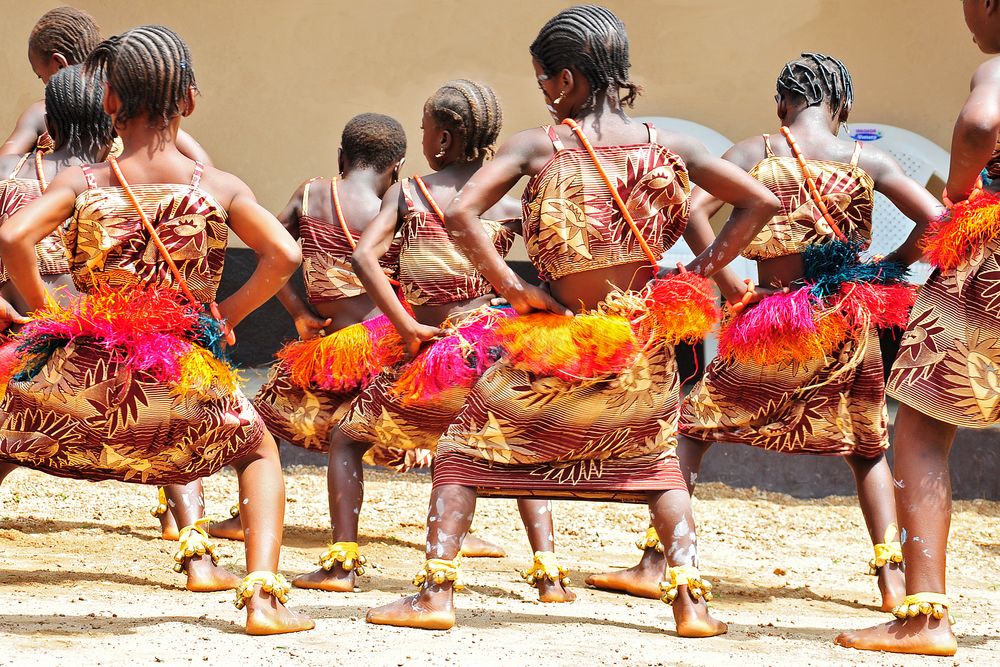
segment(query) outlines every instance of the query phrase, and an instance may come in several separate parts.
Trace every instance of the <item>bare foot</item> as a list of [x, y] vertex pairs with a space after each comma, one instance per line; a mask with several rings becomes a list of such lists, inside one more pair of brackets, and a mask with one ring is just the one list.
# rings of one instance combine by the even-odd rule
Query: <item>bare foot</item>
[[184, 565], [187, 576], [186, 588], [190, 591], [197, 592], [212, 592], [226, 590], [235, 590], [240, 584], [240, 578], [212, 562], [212, 558], [208, 554], [200, 556], [195, 556], [185, 559]]
[[898, 605], [902, 602], [905, 596], [905, 576], [904, 572], [897, 563], [890, 562], [878, 570], [878, 584], [882, 599], [881, 611], [890, 612]]
[[213, 537], [238, 541], [244, 541], [244, 535], [241, 521], [238, 515], [222, 521], [209, 523], [208, 533]]
[[258, 587], [255, 591], [253, 597], [249, 598], [246, 603], [247, 614], [246, 631], [248, 635], [272, 635], [310, 630], [315, 627], [315, 622], [306, 616], [289, 610], [274, 596], [263, 591]]
[[503, 548], [488, 541], [469, 534], [464, 539], [460, 552], [461, 555], [468, 558], [504, 558], [507, 554]]
[[837, 637], [835, 641], [840, 646], [862, 650], [941, 656], [953, 656], [957, 650], [957, 641], [947, 618], [935, 619], [929, 615], [921, 615], [903, 620], [896, 620], [861, 630], [844, 632]]
[[652, 599], [659, 599], [662, 594], [659, 585], [662, 580], [665, 567], [665, 560], [662, 554], [650, 548], [644, 550], [639, 564], [628, 569], [610, 573], [590, 575], [585, 581], [586, 584], [599, 589], [625, 593], [633, 596]]
[[537, 582], [539, 601], [546, 603], [564, 603], [573, 602], [577, 596], [560, 582], [553, 582], [547, 579], [544, 579]]
[[406, 597], [390, 604], [371, 609], [367, 612], [366, 619], [368, 623], [433, 630], [447, 630], [455, 626], [455, 616], [450, 584], [446, 587], [438, 586], [425, 587], [416, 595]]
[[179, 530], [174, 517], [170, 511], [166, 511], [165, 513], [159, 515], [158, 517], [161, 527], [161, 538], [168, 541], [177, 541], [179, 538]]
[[321, 568], [313, 572], [295, 577], [292, 581], [292, 585], [298, 588], [320, 590], [331, 592], [354, 592], [356, 577], [354, 571], [346, 571], [337, 564], [330, 571]]
[[695, 638], [711, 637], [726, 633], [728, 629], [726, 624], [713, 618], [710, 614], [707, 605], [704, 600], [694, 601], [687, 591], [687, 585], [678, 586], [678, 594], [672, 605], [672, 609], [676, 625], [677, 634], [682, 637]]

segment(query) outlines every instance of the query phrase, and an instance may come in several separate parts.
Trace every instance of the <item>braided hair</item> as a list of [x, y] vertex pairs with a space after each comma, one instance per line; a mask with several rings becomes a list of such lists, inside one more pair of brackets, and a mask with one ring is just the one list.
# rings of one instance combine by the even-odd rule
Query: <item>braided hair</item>
[[29, 49], [37, 54], [48, 57], [58, 53], [64, 56], [69, 65], [79, 64], [83, 62], [100, 41], [100, 30], [94, 18], [87, 12], [72, 7], [64, 6], [46, 12], [33, 27], [29, 37]]
[[56, 149], [66, 148], [71, 155], [84, 159], [91, 160], [106, 150], [111, 143], [113, 134], [111, 118], [103, 110], [103, 83], [92, 76], [84, 74], [82, 65], [75, 65], [60, 70], [52, 76], [45, 89], [46, 122]]
[[819, 106], [826, 101], [835, 117], [842, 109], [851, 107], [854, 99], [853, 85], [850, 73], [842, 61], [827, 55], [816, 53], [802, 53], [800, 59], [787, 63], [781, 71], [777, 80], [777, 92], [794, 101], [804, 101], [807, 107]]
[[134, 118], [146, 116], [152, 128], [164, 129], [171, 119], [182, 114], [189, 91], [197, 89], [190, 50], [180, 36], [166, 26], [148, 25], [138, 27], [105, 40], [98, 45], [86, 61], [86, 69], [102, 76], [121, 101], [121, 107], [116, 116], [116, 122], [123, 125]]
[[373, 113], [365, 113], [354, 117], [344, 126], [341, 141], [344, 157], [350, 160], [352, 166], [363, 169], [369, 168], [382, 173], [403, 158], [406, 152], [406, 137], [402, 125], [395, 119], [385, 115]]
[[460, 79], [447, 82], [428, 99], [425, 105], [425, 111], [439, 123], [451, 131], [462, 139], [463, 153], [466, 160], [473, 161], [482, 157], [491, 158], [502, 126], [502, 111], [499, 99], [491, 87], [470, 80]]
[[631, 106], [643, 89], [629, 78], [630, 59], [628, 39], [623, 22], [610, 10], [596, 5], [578, 5], [564, 10], [551, 19], [542, 27], [530, 48], [531, 55], [539, 64], [546, 75], [553, 76], [565, 69], [576, 69], [585, 76], [591, 87], [591, 102], [601, 91], [617, 95], [622, 88], [628, 92], [619, 100], [626, 106]]

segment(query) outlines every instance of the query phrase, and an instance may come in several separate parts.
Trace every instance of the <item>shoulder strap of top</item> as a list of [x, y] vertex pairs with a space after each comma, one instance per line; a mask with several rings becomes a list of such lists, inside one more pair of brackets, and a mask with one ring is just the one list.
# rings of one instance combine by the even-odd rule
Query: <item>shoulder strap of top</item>
[[303, 187], [303, 192], [300, 210], [300, 216], [307, 216], [309, 209], [309, 196], [310, 188], [314, 181], [319, 180], [320, 177], [314, 177], [306, 182]]
[[89, 189], [94, 189], [97, 187], [96, 180], [89, 164], [82, 164], [81, 169], [84, 175], [88, 188]]
[[407, 178], [402, 180], [401, 185], [401, 190], [407, 210], [411, 211], [415, 210], [415, 205], [411, 183], [411, 179]]
[[564, 150], [564, 145], [558, 136], [556, 132], [554, 127], [550, 125], [546, 125], [544, 128], [556, 152]]
[[42, 159], [42, 152], [37, 150], [34, 153], [34, 162], [37, 178], [41, 192], [43, 193], [47, 190], [48, 184], [45, 176]]
[[414, 179], [423, 195], [427, 201], [435, 215], [444, 223], [444, 216], [443, 212], [420, 177], [416, 176]]
[[863, 145], [861, 141], [855, 141], [855, 147], [850, 163], [852, 168], [857, 168], [859, 160]]
[[657, 132], [656, 127], [651, 123], [647, 122], [643, 124], [646, 126], [648, 133], [648, 142], [651, 144], [657, 144]]
[[198, 189], [200, 185], [200, 181], [204, 171], [204, 164], [200, 161], [196, 161], [190, 185], [194, 189]]
[[763, 139], [765, 152], [765, 157], [774, 157], [774, 153], [770, 141], [770, 134], [762, 134]]
[[21, 170], [23, 166], [28, 158], [32, 153], [30, 152], [23, 155], [17, 163], [13, 170], [8, 177], [8, 179], [14, 179]]

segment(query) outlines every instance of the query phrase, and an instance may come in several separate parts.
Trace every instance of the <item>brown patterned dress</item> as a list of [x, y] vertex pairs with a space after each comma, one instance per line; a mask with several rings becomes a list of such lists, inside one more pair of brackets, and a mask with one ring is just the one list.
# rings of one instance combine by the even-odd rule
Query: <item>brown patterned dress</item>
[[[560, 497], [645, 502], [647, 492], [686, 488], [675, 454], [680, 386], [673, 347], [663, 343], [643, 349], [622, 372], [583, 381], [571, 381], [521, 370], [505, 359], [495, 364], [476, 383], [463, 408], [438, 445], [433, 484], [457, 484], [476, 488], [479, 495]], [[530, 259], [543, 277], [552, 279], [600, 268], [647, 260], [589, 155], [581, 148], [565, 148], [551, 126], [546, 129], [556, 152], [547, 165], [531, 179], [523, 195], [525, 237]], [[682, 158], [657, 143], [652, 126], [648, 144], [596, 147], [599, 158], [652, 250], [661, 256], [682, 234], [689, 208], [689, 178]], [[635, 293], [609, 296], [602, 310], [612, 314]]]
[[[412, 400], [397, 391], [397, 383], [411, 364], [418, 364], [433, 353], [433, 347], [442, 340], [425, 348], [413, 362], [404, 362], [384, 372], [358, 395], [341, 425], [341, 431], [350, 438], [380, 447], [393, 447], [409, 451], [422, 450], [433, 452], [441, 435], [461, 409], [469, 392], [469, 386], [451, 386], [431, 397], [425, 396]], [[403, 241], [400, 256], [400, 281], [402, 292], [411, 305], [439, 306], [485, 296], [493, 292], [492, 286], [476, 270], [450, 238], [441, 218], [418, 202], [410, 180], [402, 182], [402, 190], [407, 209], [402, 228]], [[501, 311], [486, 306], [456, 315], [440, 326], [461, 332], [464, 327], [485, 322], [488, 328], [503, 316]], [[505, 222], [482, 221], [498, 252], [504, 257], [510, 250], [515, 235]]]
[[[27, 380], [11, 380], [0, 404], [0, 459], [60, 476], [92, 480], [113, 480], [150, 484], [185, 483], [211, 474], [258, 449], [265, 432], [263, 423], [244, 395], [213, 382], [197, 392], [179, 393], [174, 387], [124, 363], [121, 354], [104, 340], [83, 337], [55, 350], [37, 373]], [[173, 278], [122, 187], [97, 187], [90, 170], [84, 169], [89, 188], [78, 197], [67, 234], [73, 279], [85, 299], [96, 283], [125, 286], [138, 280], [173, 289]], [[227, 213], [213, 197], [199, 188], [201, 164], [197, 166], [191, 184], [141, 184], [132, 188], [197, 300], [213, 302], [221, 276], [228, 234]]]
[[[826, 357], [769, 365], [742, 364], [719, 356], [710, 363], [704, 377], [683, 402], [680, 423], [681, 433], [698, 440], [740, 443], [783, 452], [878, 457], [888, 445], [882, 362], [876, 331], [872, 327], [855, 337], [849, 337]], [[749, 173], [778, 196], [782, 208], [743, 252], [744, 258], [760, 260], [802, 253], [811, 245], [833, 240], [835, 232], [829, 227], [810, 195], [798, 161], [793, 157], [774, 156], [768, 135], [763, 136], [767, 156]], [[860, 153], [859, 143], [850, 164], [817, 160], [807, 160], [816, 178], [816, 183], [829, 212], [844, 235], [867, 246], [871, 238], [874, 181], [857, 163]]]
[[[886, 394], [937, 420], [967, 428], [984, 428], [1000, 423], [1000, 276], [1000, 241], [994, 239], [977, 250], [954, 269], [936, 269], [921, 288], [886, 387]], [[1000, 143], [986, 167], [987, 175], [992, 179], [1000, 178]], [[993, 218], [1000, 218], [1000, 206], [993, 206]], [[992, 225], [1000, 225], [1000, 220], [993, 219]]]
[[[27, 161], [34, 158], [34, 153], [28, 153], [21, 158], [7, 179], [0, 181], [0, 225], [4, 222], [20, 208], [41, 196], [44, 177], [36, 160], [35, 162], [35, 178], [17, 177]], [[69, 274], [70, 270], [65, 246], [58, 230], [48, 235], [37, 244], [35, 250], [40, 274], [44, 276]], [[0, 286], [6, 284], [9, 278], [1, 259], [0, 262]]]
[[[330, 433], [341, 420], [358, 391], [336, 392], [314, 386], [302, 387], [290, 381], [288, 371], [280, 362], [271, 367], [267, 380], [253, 400], [254, 404], [270, 431], [275, 437], [309, 450], [324, 452], [328, 450]], [[320, 217], [309, 211], [310, 191], [320, 179], [313, 179], [304, 185], [299, 220], [299, 234], [303, 257], [303, 270], [308, 300], [311, 304], [336, 301], [365, 294], [364, 287], [352, 268], [351, 257], [360, 232], [345, 221], [343, 226], [339, 220]], [[398, 272], [399, 253], [401, 238], [397, 238], [379, 261], [388, 275], [395, 276]], [[398, 464], [401, 452], [375, 452], [373, 461], [390, 465]], [[332, 192], [334, 180], [330, 179], [330, 209], [336, 216]]]

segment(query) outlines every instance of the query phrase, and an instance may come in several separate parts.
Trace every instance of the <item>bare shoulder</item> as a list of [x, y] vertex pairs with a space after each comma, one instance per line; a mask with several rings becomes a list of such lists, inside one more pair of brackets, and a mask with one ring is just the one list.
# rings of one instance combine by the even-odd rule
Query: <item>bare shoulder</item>
[[486, 219], [499, 221], [512, 220], [519, 220], [522, 216], [522, 209], [520, 200], [509, 195], [505, 195], [502, 199], [490, 208], [482, 217]]
[[18, 155], [4, 155], [0, 157], [0, 179], [5, 179], [12, 175], [13, 170], [21, 160], [22, 156]]
[[22, 113], [18, 120], [18, 126], [31, 127], [35, 130], [37, 135], [40, 136], [47, 130], [45, 119], [45, 105], [44, 100], [39, 100], [28, 106]]
[[72, 191], [74, 196], [78, 196], [87, 190], [89, 186], [83, 168], [79, 166], [69, 166], [60, 170], [52, 180], [46, 192], [59, 190], [65, 188]]
[[971, 88], [975, 89], [980, 86], [1000, 86], [1000, 57], [994, 57], [981, 64], [974, 73], [971, 82]]
[[863, 143], [858, 162], [858, 166], [875, 179], [876, 181], [885, 176], [896, 173], [904, 173], [902, 168], [894, 157], [890, 153], [868, 143]]
[[245, 182], [235, 175], [213, 167], [206, 166], [200, 180], [200, 188], [209, 193], [227, 210], [238, 197], [245, 196], [253, 197], [253, 192]]
[[745, 170], [749, 171], [755, 166], [767, 157], [767, 153], [762, 135], [747, 138], [733, 145], [723, 156], [723, 158], [738, 165]]
[[513, 135], [503, 143], [497, 153], [496, 159], [508, 159], [520, 163], [525, 174], [536, 174], [550, 160], [555, 151], [552, 140], [544, 126], [540, 126], [521, 131]]

